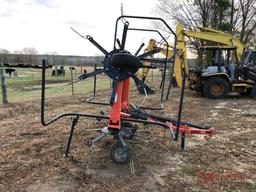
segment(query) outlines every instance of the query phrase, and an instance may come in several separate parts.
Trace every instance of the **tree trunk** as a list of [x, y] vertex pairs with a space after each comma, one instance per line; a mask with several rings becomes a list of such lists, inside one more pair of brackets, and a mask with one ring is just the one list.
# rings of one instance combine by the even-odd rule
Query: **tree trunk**
[[5, 73], [3, 68], [0, 68], [0, 72], [1, 84], [2, 94], [2, 98], [3, 104], [8, 104], [7, 91], [6, 83], [5, 78]]
[[234, 27], [234, 0], [231, 0], [231, 16], [230, 21], [231, 25], [230, 34], [233, 35]]

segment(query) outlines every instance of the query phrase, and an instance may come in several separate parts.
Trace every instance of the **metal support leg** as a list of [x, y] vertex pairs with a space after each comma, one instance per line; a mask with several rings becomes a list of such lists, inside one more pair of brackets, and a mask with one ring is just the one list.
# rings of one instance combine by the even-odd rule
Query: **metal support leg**
[[67, 157], [69, 156], [69, 153], [71, 142], [73, 135], [75, 127], [78, 122], [79, 118], [79, 116], [76, 116], [72, 118], [72, 125], [71, 126], [70, 133], [66, 149], [64, 156]]
[[172, 84], [171, 86], [172, 82], [170, 79], [167, 92], [166, 99], [167, 101], [169, 99], [170, 91]]
[[[95, 73], [94, 77], [94, 81], [93, 90], [93, 98], [97, 97], [96, 96], [96, 88], [97, 78]], [[97, 68], [97, 64], [95, 64], [94, 67], [94, 72], [96, 72]]]
[[185, 90], [186, 76], [185, 72], [183, 72], [183, 76], [182, 85], [181, 94], [179, 106], [178, 117], [177, 128], [175, 134], [175, 139], [173, 140], [178, 140], [179, 130], [179, 128], [181, 124], [181, 120], [182, 112], [184, 97]]
[[182, 134], [182, 136], [181, 140], [182, 138], [181, 143], [181, 148], [184, 149], [185, 147], [185, 140], [186, 136], [184, 131]]

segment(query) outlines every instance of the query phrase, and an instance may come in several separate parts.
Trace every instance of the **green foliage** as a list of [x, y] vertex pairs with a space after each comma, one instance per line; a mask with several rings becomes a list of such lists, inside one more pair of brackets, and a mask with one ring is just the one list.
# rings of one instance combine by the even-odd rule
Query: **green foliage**
[[231, 7], [231, 4], [229, 0], [215, 0], [215, 2], [219, 8], [226, 10], [227, 9]]
[[230, 22], [222, 22], [224, 23], [220, 23], [218, 26], [218, 29], [225, 32], [230, 32], [232, 30], [232, 26]]

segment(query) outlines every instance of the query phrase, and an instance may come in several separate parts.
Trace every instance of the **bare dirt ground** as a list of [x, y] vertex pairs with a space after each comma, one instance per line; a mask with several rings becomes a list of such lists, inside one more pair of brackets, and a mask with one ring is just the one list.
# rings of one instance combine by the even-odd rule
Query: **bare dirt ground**
[[[220, 100], [211, 100], [201, 97], [194, 92], [187, 90], [184, 105], [183, 120], [198, 124], [207, 124], [217, 128], [217, 134], [211, 137], [200, 135], [188, 135], [185, 151], [180, 150], [180, 142], [175, 142], [166, 134], [166, 138], [161, 127], [149, 127], [150, 132], [146, 132], [141, 124], [136, 138], [128, 142], [132, 149], [135, 173], [131, 173], [129, 164], [119, 165], [113, 163], [109, 154], [109, 148], [113, 142], [112, 138], [106, 138], [91, 147], [87, 145], [89, 139], [96, 137], [100, 133], [89, 133], [84, 130], [90, 128], [101, 127], [103, 123], [88, 119], [84, 119], [79, 122], [76, 129], [71, 147], [71, 157], [65, 158], [63, 156], [71, 123], [70, 117], [46, 127], [40, 125], [40, 108], [38, 100], [25, 103], [11, 104], [0, 108], [0, 191], [35, 191], [39, 192], [82, 191], [94, 191], [98, 192], [115, 191], [226, 191], [256, 191], [256, 100], [248, 97], [229, 96], [228, 98]], [[85, 96], [79, 96], [47, 99], [47, 118], [63, 112], [79, 111], [81, 112], [99, 114], [101, 110], [108, 111], [110, 107], [93, 105], [85, 102]], [[158, 113], [175, 118], [178, 110], [179, 94], [179, 89], [173, 87], [170, 100], [164, 103], [165, 107], [164, 111]], [[159, 94], [155, 94], [145, 105], [154, 106], [159, 104]], [[110, 93], [102, 91], [97, 95], [104, 100], [108, 101]], [[137, 92], [133, 91], [131, 100], [136, 103], [142, 98], [137, 97]]]

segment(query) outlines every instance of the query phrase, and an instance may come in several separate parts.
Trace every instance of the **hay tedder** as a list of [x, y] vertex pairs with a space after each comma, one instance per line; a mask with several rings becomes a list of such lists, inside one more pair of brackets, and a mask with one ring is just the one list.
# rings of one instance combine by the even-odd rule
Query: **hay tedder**
[[[137, 51], [133, 54], [125, 49], [127, 35], [129, 31], [139, 31], [150, 32], [159, 34], [168, 47], [168, 44], [161, 32], [155, 29], [141, 28], [134, 28], [130, 27], [130, 22], [139, 20], [142, 21], [156, 21], [161, 23], [169, 32], [173, 37], [175, 46], [176, 44], [176, 35], [164, 20], [160, 18], [135, 16], [121, 16], [116, 20], [114, 40], [114, 46], [113, 50], [109, 52], [105, 49], [90, 36], [81, 36], [88, 40], [102, 52], [105, 56], [103, 63], [103, 68], [90, 73], [83, 74], [78, 78], [81, 80], [103, 73], [107, 74], [113, 81], [112, 90], [109, 104], [111, 108], [109, 115], [101, 115], [78, 113], [65, 113], [57, 116], [48, 121], [45, 121], [45, 71], [46, 61], [43, 59], [42, 78], [41, 113], [41, 123], [46, 126], [67, 116], [72, 117], [72, 123], [65, 153], [65, 157], [69, 155], [70, 147], [73, 134], [76, 126], [80, 118], [92, 118], [98, 120], [106, 120], [106, 126], [101, 129], [102, 134], [89, 142], [89, 146], [107, 136], [112, 136], [115, 141], [110, 150], [111, 157], [115, 163], [126, 163], [130, 161], [131, 157], [131, 149], [127, 144], [126, 139], [132, 139], [137, 130], [137, 126], [133, 126], [133, 124], [153, 125], [151, 126], [161, 127], [169, 132], [172, 139], [177, 141], [180, 134], [181, 136], [181, 147], [185, 148], [185, 134], [208, 134], [210, 135], [215, 132], [215, 129], [208, 126], [201, 126], [186, 122], [181, 120], [185, 83], [185, 77], [183, 81], [183, 87], [181, 91], [180, 101], [177, 120], [147, 112], [147, 110], [156, 110], [156, 108], [150, 108], [142, 107], [143, 103], [137, 106], [132, 105], [129, 101], [130, 80], [133, 79], [135, 83], [143, 88], [145, 93], [145, 99], [147, 95], [146, 84], [137, 77], [136, 74], [139, 69], [144, 67], [155, 68], [155, 65], [151, 65], [143, 66], [144, 61], [157, 63], [162, 66], [163, 70], [161, 85], [161, 104], [164, 97], [164, 93], [166, 92], [166, 100], [168, 99], [171, 86], [171, 81], [167, 91], [164, 90], [167, 66], [172, 66], [172, 64], [175, 60], [175, 55], [171, 58], [164, 58], [158, 59], [150, 58], [149, 56], [158, 52], [158, 49], [140, 54], [139, 53], [143, 46], [141, 45]], [[123, 26], [121, 28], [121, 40], [118, 39], [118, 32], [120, 29], [120, 22]], [[95, 104], [106, 105], [106, 103], [92, 102]]]

